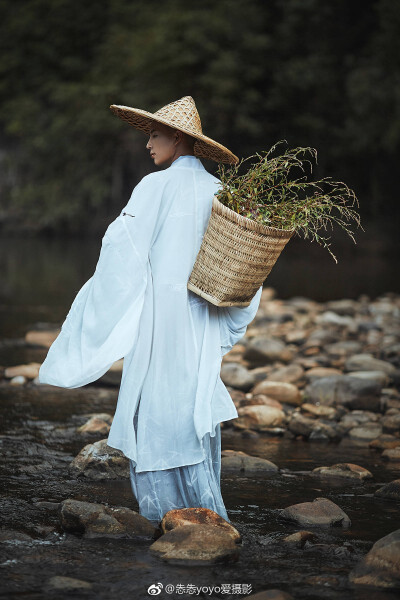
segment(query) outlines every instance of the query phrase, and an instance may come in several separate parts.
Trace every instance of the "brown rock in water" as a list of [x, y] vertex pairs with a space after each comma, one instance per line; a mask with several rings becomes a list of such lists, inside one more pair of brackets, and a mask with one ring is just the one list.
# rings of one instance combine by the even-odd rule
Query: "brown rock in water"
[[383, 427], [383, 431], [386, 433], [395, 433], [400, 431], [400, 412], [396, 414], [386, 414], [382, 417], [381, 422], [381, 423]]
[[369, 447], [379, 450], [389, 449], [394, 448], [400, 446], [400, 438], [398, 438], [393, 435], [387, 434], [381, 434], [380, 436], [369, 442]]
[[312, 469], [311, 476], [328, 477], [338, 477], [356, 480], [362, 480], [373, 477], [370, 471], [362, 467], [352, 463], [338, 463], [331, 466], [323, 466]]
[[233, 420], [234, 427], [238, 429], [254, 429], [258, 431], [263, 431], [282, 424], [285, 419], [285, 414], [281, 409], [261, 404], [263, 405], [257, 405], [240, 407], [237, 411], [239, 416]]
[[397, 479], [386, 484], [377, 490], [375, 491], [374, 495], [379, 497], [396, 500], [400, 500], [400, 479]]
[[365, 557], [364, 556], [349, 574], [349, 582], [355, 586], [368, 586], [386, 589], [400, 589], [400, 529], [398, 529], [378, 540], [372, 547]]
[[232, 525], [217, 513], [210, 509], [199, 507], [189, 507], [191, 508], [175, 509], [169, 510], [164, 516], [160, 524], [162, 532], [165, 533], [175, 528], [195, 524], [204, 525], [204, 524], [217, 526], [221, 528], [229, 534], [235, 542], [241, 541], [241, 535]]
[[227, 450], [223, 450], [221, 453], [221, 469], [225, 471], [232, 471], [237, 472], [241, 475], [268, 474], [279, 471], [279, 467], [269, 460], [249, 455], [241, 451]]
[[382, 432], [382, 426], [378, 423], [372, 422], [368, 422], [361, 425], [357, 426], [353, 428], [348, 431], [348, 436], [352, 439], [362, 442], [368, 442], [374, 439], [379, 436]]
[[306, 502], [292, 505], [282, 510], [281, 516], [289, 520], [295, 521], [301, 525], [310, 526], [310, 525], [327, 527], [332, 526], [340, 526], [345, 527], [350, 526], [351, 522], [349, 518], [346, 514], [340, 507], [330, 500], [322, 497], [318, 497], [312, 502]]
[[87, 581], [69, 577], [63, 576], [53, 576], [45, 582], [43, 591], [52, 592], [56, 590], [59, 592], [75, 593], [79, 591], [86, 596], [86, 592], [92, 589], [93, 585], [92, 583]]
[[66, 499], [61, 504], [61, 523], [64, 530], [76, 533], [83, 533], [88, 537], [124, 537], [128, 538], [137, 537], [148, 537], [153, 538], [157, 533], [156, 529], [149, 520], [136, 512], [124, 507], [109, 507], [101, 504], [78, 501], [73, 499]]
[[400, 461], [400, 447], [396, 447], [396, 448], [384, 450], [381, 456], [383, 458], [388, 460], [392, 462], [396, 462]]
[[308, 403], [303, 403], [301, 406], [301, 411], [309, 413], [315, 416], [320, 417], [334, 418], [337, 413], [336, 408], [320, 405], [316, 405]]
[[301, 404], [302, 402], [301, 394], [296, 386], [290, 383], [270, 381], [262, 381], [255, 386], [252, 391], [253, 395], [260, 394], [264, 394], [269, 397], [281, 402], [297, 406]]
[[38, 375], [41, 364], [36, 362], [32, 362], [27, 364], [13, 366], [5, 368], [4, 375], [5, 378], [13, 378], [17, 376], [22, 376], [28, 379], [35, 379]]
[[149, 551], [157, 557], [169, 563], [181, 565], [194, 566], [208, 565], [223, 562], [235, 562], [239, 559], [240, 545], [236, 544], [231, 535], [221, 528], [214, 525], [200, 524], [182, 526], [177, 527], [169, 531], [163, 535], [149, 547]]
[[287, 543], [296, 545], [300, 547], [303, 547], [306, 541], [314, 541], [316, 537], [315, 533], [305, 530], [301, 530], [287, 536], [280, 541]]
[[129, 478], [129, 461], [121, 451], [107, 446], [107, 439], [103, 439], [92, 444], [88, 444], [84, 447], [70, 464], [69, 469], [72, 476], [82, 476], [95, 480], [108, 479]]

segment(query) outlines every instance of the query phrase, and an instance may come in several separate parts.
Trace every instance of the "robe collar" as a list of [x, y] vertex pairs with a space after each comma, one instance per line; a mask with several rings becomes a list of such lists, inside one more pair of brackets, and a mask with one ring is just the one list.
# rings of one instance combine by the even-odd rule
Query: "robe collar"
[[179, 157], [171, 164], [169, 168], [183, 168], [198, 169], [205, 170], [204, 166], [198, 158], [192, 155], [185, 155]]

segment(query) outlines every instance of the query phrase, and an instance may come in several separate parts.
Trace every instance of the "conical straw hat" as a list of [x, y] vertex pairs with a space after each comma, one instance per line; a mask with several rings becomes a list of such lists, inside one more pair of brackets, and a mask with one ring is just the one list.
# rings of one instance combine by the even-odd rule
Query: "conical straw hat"
[[196, 139], [194, 146], [194, 155], [196, 156], [213, 160], [217, 162], [235, 164], [239, 159], [232, 152], [222, 145], [203, 134], [200, 118], [194, 101], [191, 96], [186, 96], [163, 107], [154, 113], [130, 107], [112, 104], [110, 108], [117, 116], [126, 121], [134, 127], [150, 135], [152, 122], [156, 121], [184, 132]]

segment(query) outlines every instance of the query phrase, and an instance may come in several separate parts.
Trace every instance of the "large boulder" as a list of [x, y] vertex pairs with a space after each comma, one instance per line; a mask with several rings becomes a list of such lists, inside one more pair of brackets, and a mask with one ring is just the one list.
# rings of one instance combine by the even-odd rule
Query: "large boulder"
[[355, 586], [368, 586], [377, 588], [392, 589], [400, 590], [400, 529], [398, 529], [378, 540], [372, 547], [365, 557], [360, 560], [355, 567], [349, 574], [349, 581]]
[[182, 527], [177, 527], [169, 531], [160, 537], [149, 547], [149, 551], [154, 555], [162, 560], [172, 564], [192, 566], [205, 566], [216, 563], [225, 562], [235, 562], [239, 559], [240, 545], [236, 544], [229, 533], [214, 525], [204, 524], [193, 524]]
[[124, 537], [128, 538], [139, 537], [154, 538], [157, 531], [150, 521], [136, 512], [124, 507], [109, 507], [101, 504], [79, 501], [72, 499], [66, 499], [61, 504], [61, 523], [64, 530], [74, 533], [84, 533], [86, 537]]
[[281, 516], [285, 518], [296, 522], [302, 526], [337, 526], [348, 527], [351, 523], [350, 519], [344, 511], [340, 507], [330, 500], [322, 497], [318, 497], [312, 502], [306, 502], [292, 505], [282, 510]]
[[103, 439], [92, 444], [87, 444], [72, 461], [69, 466], [70, 474], [76, 477], [83, 476], [94, 480], [109, 479], [129, 478], [129, 461], [120, 450], [112, 448], [107, 445], [107, 439]]

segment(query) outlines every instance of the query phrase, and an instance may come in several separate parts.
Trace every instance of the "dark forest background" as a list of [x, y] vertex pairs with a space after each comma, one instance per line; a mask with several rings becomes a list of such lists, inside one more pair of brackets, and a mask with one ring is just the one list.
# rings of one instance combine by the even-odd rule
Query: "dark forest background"
[[[236, 155], [245, 156], [267, 148], [282, 138], [291, 145], [314, 146], [318, 152], [318, 175], [343, 180], [357, 192], [364, 222], [395, 222], [400, 214], [398, 185], [400, 125], [400, 2], [389, 0], [205, 0], [191, 3], [186, 0], [101, 0], [82, 2], [71, 0], [0, 1], [0, 231], [76, 234], [103, 231], [125, 204], [136, 182], [155, 168], [145, 149], [147, 138], [110, 113], [109, 105], [113, 103], [154, 110], [185, 95], [193, 95], [201, 117], [204, 133], [229, 147]], [[204, 162], [207, 169], [215, 173], [216, 164]]]

